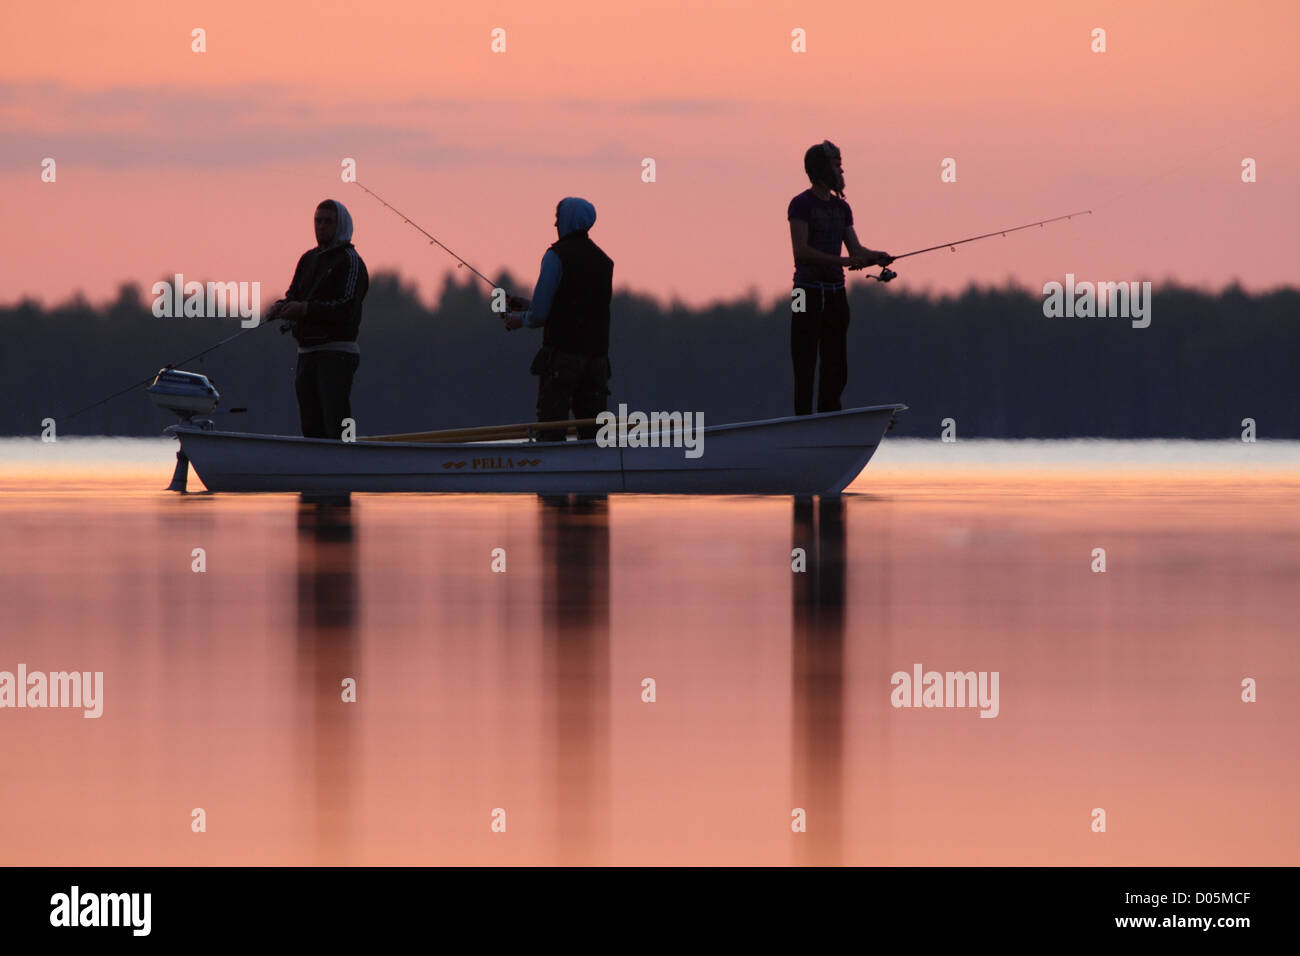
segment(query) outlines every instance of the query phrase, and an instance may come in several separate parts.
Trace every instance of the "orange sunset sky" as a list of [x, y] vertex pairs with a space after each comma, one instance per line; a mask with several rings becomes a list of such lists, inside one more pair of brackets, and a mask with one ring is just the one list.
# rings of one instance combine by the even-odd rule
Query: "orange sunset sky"
[[[126, 2], [9, 4], [0, 45], [0, 176], [5, 212], [0, 300], [64, 301], [77, 292], [102, 302], [126, 279], [145, 284], [180, 270], [189, 278], [263, 282], [265, 301], [282, 294], [298, 255], [312, 244], [312, 207], [326, 196], [344, 200], [356, 220], [355, 243], [372, 271], [397, 270], [432, 296], [453, 261], [340, 176], [342, 158], [356, 158], [359, 178], [486, 273], [507, 269], [530, 287], [552, 229], [556, 199], [581, 194], [598, 207], [594, 237], [616, 260], [615, 285], [695, 304], [757, 292], [766, 297], [788, 292], [791, 265], [785, 204], [805, 186], [801, 153], [823, 137], [840, 144], [859, 237], [895, 253], [1087, 207], [1094, 216], [898, 263], [899, 288], [945, 290], [1012, 279], [1032, 287], [1065, 276], [1111, 281], [1170, 278], [1211, 290], [1236, 280], [1253, 290], [1293, 283], [1300, 250], [1297, 211], [1300, 4], [1292, 2], [858, 2], [384, 2]], [[1240, 181], [1244, 157], [1257, 160], [1258, 182]], [[944, 157], [956, 159], [957, 183], [939, 180]], [[193, 28], [206, 30], [206, 53], [191, 52]], [[491, 52], [491, 30], [506, 30], [506, 52]], [[1090, 51], [1096, 27], [1106, 29], [1107, 52]], [[45, 157], [57, 162], [57, 182], [40, 180]], [[806, 31], [807, 53], [790, 49], [795, 28]], [[656, 162], [657, 182], [641, 181], [645, 157]]]

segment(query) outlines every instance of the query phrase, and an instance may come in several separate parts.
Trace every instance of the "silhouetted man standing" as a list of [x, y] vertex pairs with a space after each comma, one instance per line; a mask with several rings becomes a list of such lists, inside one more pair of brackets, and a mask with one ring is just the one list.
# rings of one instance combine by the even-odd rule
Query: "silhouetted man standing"
[[[795, 415], [812, 413], [814, 376], [820, 352], [821, 365], [817, 404], [817, 412], [841, 410], [840, 398], [847, 381], [847, 332], [849, 313], [843, 267], [858, 269], [873, 265], [885, 266], [894, 260], [886, 253], [863, 248], [854, 232], [852, 210], [843, 198], [844, 180], [840, 149], [827, 140], [806, 150], [804, 166], [812, 187], [796, 196], [789, 204], [788, 217], [795, 264], [791, 332]], [[850, 257], [840, 257], [841, 245], [847, 246]], [[801, 311], [798, 291], [803, 290]]]
[[[587, 235], [596, 220], [594, 205], [582, 198], [568, 197], [557, 205], [555, 225], [560, 239], [551, 245], [542, 260], [540, 275], [531, 300], [510, 296], [504, 320], [507, 330], [543, 326], [543, 344], [529, 370], [539, 377], [537, 408], [538, 421], [556, 421], [569, 418], [570, 409], [576, 419], [593, 418], [607, 409], [611, 371], [608, 355], [613, 262]], [[539, 436], [544, 440], [565, 440], [565, 431], [552, 430]], [[578, 438], [596, 438], [598, 425], [579, 429]]]
[[316, 247], [301, 255], [285, 299], [276, 302], [267, 313], [266, 320], [289, 319], [299, 352], [295, 383], [302, 433], [306, 437], [340, 439], [344, 420], [351, 417], [350, 392], [359, 361], [358, 333], [362, 315], [362, 302], [368, 290], [368, 270], [351, 243], [353, 222], [344, 204], [334, 200], [324, 200], [315, 211]]

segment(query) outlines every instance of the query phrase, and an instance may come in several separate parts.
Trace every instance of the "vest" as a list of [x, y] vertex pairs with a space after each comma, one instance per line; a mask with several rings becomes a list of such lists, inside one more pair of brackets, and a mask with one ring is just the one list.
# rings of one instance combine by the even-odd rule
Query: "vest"
[[560, 259], [562, 268], [561, 279], [544, 326], [543, 344], [559, 351], [585, 356], [604, 356], [608, 355], [613, 262], [588, 236], [587, 231], [576, 231], [565, 236], [549, 247]]

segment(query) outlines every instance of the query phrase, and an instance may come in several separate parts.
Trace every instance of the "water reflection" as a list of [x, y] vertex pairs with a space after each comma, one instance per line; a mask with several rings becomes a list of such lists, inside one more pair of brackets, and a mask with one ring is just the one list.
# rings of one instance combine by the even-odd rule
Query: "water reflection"
[[[285, 496], [141, 494], [159, 475], [120, 480], [111, 494], [0, 494], [0, 604], [5, 610], [3, 668], [104, 670], [105, 716], [87, 721], [73, 711], [0, 710], [0, 744], [15, 772], [0, 781], [0, 845], [14, 865], [610, 864], [1129, 865], [1290, 865], [1297, 854], [1292, 807], [1300, 802], [1300, 764], [1294, 758], [1300, 696], [1263, 693], [1297, 673], [1294, 636], [1300, 477], [1272, 474], [1177, 478], [1083, 470], [1037, 480], [1020, 473], [925, 472], [890, 480], [887, 495], [826, 500], [612, 497], [608, 507], [518, 497], [358, 496], [352, 513], [301, 507]], [[966, 710], [892, 709], [890, 674], [919, 662], [929, 669], [1001, 670], [1002, 711], [993, 721]], [[1117, 842], [1090, 833], [1088, 811], [1123, 798], [1131, 824]], [[489, 833], [487, 811], [510, 808], [510, 834]], [[660, 703], [640, 705], [638, 680], [660, 678]], [[510, 573], [491, 576], [489, 548], [509, 549]], [[359, 677], [359, 704], [339, 702], [342, 677]], [[1261, 704], [1241, 702], [1241, 680], [1260, 678]], [[1096, 546], [1113, 556], [1110, 575], [1088, 571]], [[188, 812], [207, 808], [209, 835], [190, 833]], [[792, 806], [808, 811], [808, 833], [788, 833]], [[789, 573], [790, 547], [807, 550], [805, 571]], [[206, 549], [207, 573], [192, 570], [194, 548]], [[1159, 748], [1162, 773], [1151, 773], [1151, 746]]]
[[842, 802], [844, 733], [845, 571], [845, 500], [841, 498], [794, 498], [792, 548], [802, 548], [806, 557], [806, 571], [792, 574], [792, 736], [793, 806], [806, 810], [807, 832], [795, 836], [795, 862], [806, 865], [835, 865], [842, 862]]
[[352, 854], [353, 820], [356, 802], [355, 774], [359, 772], [355, 704], [343, 703], [343, 679], [351, 677], [360, 685], [357, 625], [359, 602], [357, 544], [352, 507], [347, 499], [324, 501], [303, 496], [297, 515], [297, 699], [310, 711], [295, 723], [299, 733], [296, 749], [300, 767], [299, 779], [312, 781], [303, 806], [311, 806], [313, 827], [310, 841], [314, 864], [346, 864]]
[[540, 532], [543, 566], [541, 605], [543, 609], [544, 679], [551, 692], [547, 730], [554, 749], [557, 864], [606, 864], [612, 862], [610, 755], [610, 568], [608, 499], [589, 496], [540, 496]]

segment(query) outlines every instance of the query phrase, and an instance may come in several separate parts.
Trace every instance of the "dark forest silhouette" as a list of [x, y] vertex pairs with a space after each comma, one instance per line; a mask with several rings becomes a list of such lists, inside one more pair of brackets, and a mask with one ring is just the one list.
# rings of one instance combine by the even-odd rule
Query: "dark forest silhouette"
[[[1300, 289], [1251, 294], [1234, 287], [1213, 295], [1171, 285], [1155, 288], [1152, 325], [1138, 330], [1121, 318], [1044, 318], [1041, 295], [1021, 288], [971, 288], [961, 295], [934, 298], [862, 282], [851, 287], [850, 375], [844, 406], [907, 402], [894, 435], [935, 437], [943, 418], [955, 418], [959, 437], [1238, 438], [1243, 417], [1255, 418], [1260, 438], [1300, 438], [1300, 396], [1293, 365], [1300, 348]], [[541, 339], [538, 331], [504, 332], [483, 286], [447, 280], [433, 312], [394, 274], [378, 274], [372, 280], [359, 340], [363, 354], [352, 397], [359, 435], [531, 420], [537, 383], [527, 370]], [[238, 319], [155, 318], [139, 288], [124, 285], [115, 302], [95, 309], [80, 300], [47, 309], [27, 302], [0, 309], [4, 344], [0, 359], [0, 434], [36, 436], [45, 417], [55, 417], [59, 434], [158, 435], [171, 420], [138, 389], [69, 421], [67, 414], [239, 330]], [[611, 401], [634, 409], [700, 411], [708, 424], [788, 415], [792, 410], [788, 300], [764, 303], [751, 299], [695, 309], [620, 292], [613, 301]], [[248, 414], [217, 417], [219, 428], [297, 434], [294, 388], [295, 343], [275, 326], [257, 329], [184, 368], [209, 375], [222, 393], [221, 408], [247, 406]], [[506, 289], [522, 286], [503, 276]]]

